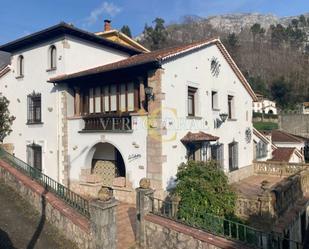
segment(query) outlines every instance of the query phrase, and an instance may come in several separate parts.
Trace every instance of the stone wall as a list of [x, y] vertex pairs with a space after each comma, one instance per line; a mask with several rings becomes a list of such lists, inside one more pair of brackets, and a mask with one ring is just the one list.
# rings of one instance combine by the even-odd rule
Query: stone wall
[[51, 192], [46, 192], [44, 188], [40, 185], [10, 166], [0, 160], [0, 178], [2, 178], [6, 184], [14, 189], [36, 209], [39, 213], [45, 212], [46, 219], [50, 221], [54, 226], [64, 233], [67, 238], [77, 244], [79, 248], [88, 249], [92, 248], [90, 244], [91, 243], [90, 222], [87, 218], [81, 215], [73, 209], [69, 207], [57, 198]]
[[242, 249], [249, 248], [242, 244], [219, 237], [213, 235], [197, 229], [192, 228], [180, 223], [167, 219], [154, 215], [147, 215], [145, 218], [145, 224], [146, 246], [145, 248], [150, 249], [175, 249], [173, 248], [182, 249], [225, 249]]
[[227, 173], [229, 181], [230, 184], [236, 182], [237, 182], [252, 175], [253, 175], [253, 167], [252, 165], [248, 165], [250, 166], [243, 167], [239, 169], [232, 172]]
[[299, 114], [283, 114], [279, 115], [279, 128], [296, 135], [307, 137], [309, 138], [309, 115]]
[[38, 211], [43, 215], [44, 214], [47, 220], [61, 232], [68, 239], [76, 243], [80, 249], [115, 249], [117, 240], [116, 213], [117, 202], [114, 198], [104, 201], [97, 199], [89, 201], [89, 205], [90, 219], [80, 214], [55, 195], [47, 190], [41, 185], [16, 169], [4, 161], [0, 160], [0, 179], [3, 179], [4, 183], [11, 187], [33, 206]]
[[153, 88], [153, 94], [155, 95], [155, 99], [148, 102], [148, 111], [149, 115], [148, 122], [147, 149], [147, 176], [151, 181], [152, 188], [157, 189], [156, 193], [162, 192], [162, 165], [166, 160], [166, 156], [163, 155], [162, 146], [162, 136], [166, 131], [162, 129], [162, 100], [164, 100], [164, 95], [162, 92], [162, 82], [161, 75], [163, 72], [162, 68], [157, 70], [149, 73], [147, 81], [148, 86]]

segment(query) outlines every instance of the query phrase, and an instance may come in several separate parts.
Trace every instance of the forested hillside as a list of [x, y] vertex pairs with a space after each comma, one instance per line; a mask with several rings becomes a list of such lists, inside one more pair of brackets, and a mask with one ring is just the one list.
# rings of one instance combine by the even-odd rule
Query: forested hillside
[[267, 26], [267, 19], [263, 21], [263, 24], [257, 23], [247, 25], [237, 26], [240, 31], [231, 33], [231, 29], [221, 29], [219, 25], [214, 25], [209, 20], [191, 16], [187, 17], [180, 23], [171, 24], [166, 26], [163, 19], [157, 18], [150, 26], [146, 25], [143, 33], [140, 37], [140, 42], [147, 47], [152, 50], [183, 44], [192, 42], [215, 36], [219, 36], [254, 89], [272, 99], [276, 100], [282, 109], [290, 109], [297, 108], [297, 105], [303, 101], [309, 101], [309, 47], [307, 43], [309, 31], [309, 18], [303, 15], [296, 18], [285, 18], [281, 25], [278, 20]]

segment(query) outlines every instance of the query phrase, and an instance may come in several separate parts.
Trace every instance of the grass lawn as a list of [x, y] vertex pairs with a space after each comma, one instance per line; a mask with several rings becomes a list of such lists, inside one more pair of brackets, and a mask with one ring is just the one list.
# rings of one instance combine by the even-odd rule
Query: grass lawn
[[269, 122], [254, 122], [253, 125], [257, 130], [269, 130], [278, 129], [278, 125], [277, 123]]

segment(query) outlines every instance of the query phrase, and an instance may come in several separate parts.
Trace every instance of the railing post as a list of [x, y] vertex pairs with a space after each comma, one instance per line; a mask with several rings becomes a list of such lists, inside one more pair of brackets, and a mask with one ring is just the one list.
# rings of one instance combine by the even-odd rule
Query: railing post
[[141, 248], [146, 248], [145, 239], [145, 222], [144, 217], [153, 210], [154, 201], [153, 196], [154, 196], [154, 192], [150, 187], [150, 180], [145, 178], [142, 178], [140, 182], [140, 187], [136, 189], [136, 207], [137, 211], [136, 215], [136, 242], [140, 249]]
[[99, 192], [99, 199], [90, 202], [90, 215], [91, 225], [92, 243], [91, 248], [96, 249], [116, 249], [117, 241], [116, 211], [116, 209], [118, 202], [113, 196], [112, 198], [112, 194], [109, 189], [102, 188]]

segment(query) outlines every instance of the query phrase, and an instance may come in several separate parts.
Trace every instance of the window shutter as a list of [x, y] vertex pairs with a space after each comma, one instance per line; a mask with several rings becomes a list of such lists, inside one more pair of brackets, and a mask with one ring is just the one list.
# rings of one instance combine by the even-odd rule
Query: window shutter
[[111, 98], [110, 96], [111, 100], [111, 111], [117, 111], [117, 97], [116, 93], [117, 93], [116, 89], [116, 85], [111, 85], [110, 90], [111, 90], [110, 94]]
[[121, 112], [125, 112], [126, 110], [126, 84], [121, 84], [120, 87], [120, 110]]
[[104, 110], [105, 112], [109, 112], [110, 111], [109, 100], [109, 86], [105, 86], [104, 89]]
[[128, 84], [128, 111], [134, 111], [134, 86], [133, 82], [132, 82]]
[[100, 87], [96, 87], [95, 90], [95, 111], [96, 113], [100, 113], [101, 111], [101, 91]]
[[93, 92], [93, 88], [90, 88], [89, 91], [89, 112], [92, 113], [94, 112], [94, 102], [93, 100], [94, 96]]

